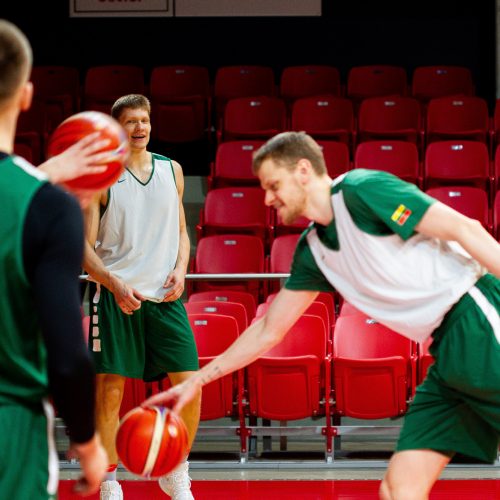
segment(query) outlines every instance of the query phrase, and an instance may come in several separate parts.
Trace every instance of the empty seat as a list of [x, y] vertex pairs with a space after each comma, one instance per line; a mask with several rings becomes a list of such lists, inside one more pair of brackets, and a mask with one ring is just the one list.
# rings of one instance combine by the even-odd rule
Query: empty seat
[[421, 101], [426, 102], [433, 98], [452, 95], [474, 95], [475, 92], [471, 70], [467, 68], [459, 66], [435, 65], [437, 66], [420, 66], [414, 69], [412, 80], [412, 95]]
[[212, 300], [207, 300], [202, 301], [198, 301], [185, 302], [184, 306], [188, 315], [195, 314], [213, 314], [229, 316], [233, 317], [236, 321], [238, 326], [238, 334], [242, 333], [247, 328], [248, 324], [247, 312], [243, 304], [235, 302], [227, 302]]
[[248, 323], [250, 323], [255, 316], [256, 310], [256, 302], [254, 297], [251, 293], [243, 291], [225, 290], [218, 289], [218, 290], [191, 293], [188, 297], [188, 302], [206, 301], [229, 302], [233, 302], [241, 304], [244, 306], [247, 314]]
[[494, 199], [493, 210], [493, 234], [497, 240], [500, 240], [500, 191], [497, 191], [497, 192]]
[[492, 232], [492, 226], [490, 222], [490, 216], [488, 199], [488, 195], [485, 190], [477, 187], [465, 186], [443, 186], [427, 189], [426, 192], [427, 194], [447, 205], [459, 212], [473, 219], [480, 221], [487, 230]]
[[209, 190], [217, 187], [236, 186], [260, 186], [259, 178], [252, 172], [252, 154], [265, 142], [262, 140], [240, 140], [238, 141], [227, 141], [219, 144], [217, 148], [215, 159], [211, 164], [211, 169], [210, 174], [207, 180]]
[[217, 131], [218, 142], [230, 140], [240, 140], [244, 139], [265, 140], [285, 130], [287, 117], [285, 103], [281, 98], [275, 97], [261, 96], [263, 97], [248, 97], [236, 98], [228, 100], [225, 107], [222, 128]]
[[[216, 235], [203, 237], [198, 242], [192, 267], [195, 274], [234, 274], [263, 273], [265, 269], [265, 259], [264, 248], [261, 238], [255, 235], [230, 234], [226, 235]], [[257, 280], [247, 280], [243, 279], [239, 280], [219, 281], [197, 281], [193, 283], [194, 291], [219, 290], [223, 289], [247, 291], [253, 294], [257, 304], [265, 294], [266, 286]]]
[[49, 133], [55, 129], [64, 119], [77, 112], [80, 108], [80, 76], [78, 67], [60, 65], [36, 65], [32, 68], [31, 79], [34, 85], [36, 99], [41, 101], [46, 105], [47, 113], [48, 129]]
[[473, 140], [487, 142], [489, 138], [490, 126], [488, 107], [485, 99], [475, 96], [448, 96], [430, 100], [428, 104], [426, 119], [426, 140], [427, 144], [435, 141], [448, 140]]
[[271, 209], [264, 204], [265, 191], [259, 187], [249, 187], [233, 186], [213, 189], [208, 192], [203, 207], [200, 211], [200, 218], [196, 228], [198, 240], [205, 236], [216, 234], [238, 233], [243, 234], [252, 234], [260, 237], [268, 249], [272, 233]]
[[404, 67], [391, 65], [369, 65], [365, 66], [358, 66], [352, 67], [349, 71], [347, 79], [347, 96], [357, 103], [361, 102], [365, 98], [380, 96], [397, 95], [406, 95], [408, 83], [406, 71]]
[[316, 140], [322, 150], [325, 161], [328, 174], [330, 177], [334, 178], [346, 172], [350, 169], [350, 154], [348, 146], [345, 143], [331, 140]]
[[[274, 239], [271, 246], [269, 264], [269, 272], [274, 273], [290, 273], [291, 269], [291, 265], [300, 233], [292, 233], [290, 234], [283, 234]], [[269, 292], [272, 293], [276, 292], [280, 289], [282, 285], [280, 281], [270, 281], [269, 288]]]
[[33, 152], [29, 144], [26, 143], [16, 142], [14, 144], [14, 153], [17, 155], [22, 157], [28, 161], [28, 162], [33, 163]]
[[[238, 326], [235, 318], [230, 316], [218, 314], [189, 313], [188, 318], [193, 332], [197, 347], [200, 367], [204, 366], [229, 347], [238, 338]], [[243, 373], [240, 369], [235, 372], [224, 376], [204, 386], [202, 390], [202, 398], [200, 419], [204, 421], [227, 417], [242, 416]]]
[[83, 92], [84, 96], [84, 101], [83, 105], [85, 110], [94, 110], [103, 112], [109, 114], [113, 103], [121, 96], [134, 93], [139, 94], [145, 94], [145, 81], [144, 70], [142, 67], [130, 65], [103, 65], [89, 67], [86, 73]]
[[424, 183], [426, 188], [447, 185], [466, 185], [479, 187], [489, 192], [491, 180], [490, 175], [490, 165], [488, 149], [484, 143], [473, 141], [462, 140], [460, 141], [440, 141], [429, 144], [426, 150], [424, 165]]
[[283, 421], [325, 415], [330, 390], [329, 367], [329, 359], [327, 355], [327, 335], [323, 320], [318, 316], [312, 316], [303, 314], [292, 327], [283, 340], [247, 367], [249, 413], [253, 416]]
[[331, 95], [340, 96], [341, 90], [340, 73], [336, 67], [328, 65], [298, 65], [296, 66], [287, 66], [283, 68], [280, 78], [280, 95], [285, 101], [290, 109], [292, 103], [297, 99], [303, 97], [322, 95]]
[[153, 133], [154, 138], [162, 142], [172, 143], [189, 142], [206, 139], [210, 127], [211, 107], [211, 88], [208, 67], [193, 65], [168, 65], [153, 67], [150, 78], [150, 92], [152, 108]]
[[421, 112], [421, 105], [418, 100], [411, 97], [392, 96], [390, 97], [381, 97], [367, 98], [361, 102], [358, 114], [358, 143], [371, 140], [400, 140], [412, 142], [416, 144], [420, 147], [422, 143], [424, 135]]
[[291, 115], [291, 129], [297, 131], [304, 131], [316, 139], [325, 140], [333, 140], [343, 142], [350, 148], [355, 141], [354, 113], [352, 103], [349, 99], [327, 96], [320, 97], [306, 97], [297, 99], [293, 104]]
[[421, 186], [420, 164], [418, 150], [415, 144], [410, 142], [389, 140], [390, 141], [372, 141], [360, 143], [356, 148], [353, 167], [386, 171], [394, 174], [406, 181]]
[[41, 101], [34, 100], [28, 110], [24, 111], [19, 114], [15, 136], [15, 143], [19, 144], [23, 144], [29, 148], [32, 154], [32, 161], [36, 166], [45, 159], [45, 149], [49, 133], [47, 115], [46, 105]]
[[414, 342], [398, 334], [361, 313], [359, 314], [340, 315], [336, 322], [333, 341], [334, 345], [333, 368], [335, 402], [335, 412], [341, 416], [366, 419], [375, 419], [401, 416], [407, 411], [408, 402], [414, 393], [416, 382], [416, 346]]
[[234, 65], [230, 66], [222, 66], [217, 68], [214, 81], [213, 97], [214, 95], [215, 126], [219, 128], [219, 120], [223, 117], [225, 105], [229, 99], [244, 97], [271, 96], [276, 95], [276, 87], [274, 73], [273, 69], [269, 66], [257, 65]]

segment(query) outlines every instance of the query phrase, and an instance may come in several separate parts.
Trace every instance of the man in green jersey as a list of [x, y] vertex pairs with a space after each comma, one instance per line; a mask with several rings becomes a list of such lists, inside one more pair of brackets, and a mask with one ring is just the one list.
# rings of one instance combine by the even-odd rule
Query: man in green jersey
[[266, 192], [265, 203], [275, 208], [287, 224], [302, 215], [314, 222], [299, 239], [292, 264], [291, 275], [263, 318], [248, 328], [230, 348], [182, 384], [145, 401], [144, 405], [163, 403], [173, 404], [178, 412], [204, 384], [249, 364], [282, 339], [290, 328], [316, 297], [318, 291], [335, 289], [359, 310], [399, 333], [419, 342], [433, 336], [431, 351], [435, 360], [407, 413], [397, 446], [380, 489], [381, 499], [411, 500], [427, 498], [434, 482], [456, 452], [487, 462], [493, 462], [498, 452], [500, 424], [500, 246], [479, 222], [468, 218], [425, 194], [415, 186], [385, 172], [355, 169], [333, 180], [327, 176], [323, 155], [317, 143], [304, 132], [285, 132], [272, 138], [255, 153], [252, 166]]
[[[81, 320], [78, 280], [83, 253], [83, 217], [76, 199], [48, 182], [49, 176], [14, 154], [13, 149], [17, 120], [20, 112], [29, 108], [33, 91], [29, 78], [32, 61], [32, 52], [28, 41], [16, 26], [5, 20], [0, 20], [0, 293], [0, 419], [3, 431], [0, 436], [0, 497], [14, 500], [56, 498], [58, 481], [58, 461], [53, 438], [53, 410], [48, 400], [50, 396], [67, 427], [71, 444], [71, 455], [79, 459], [83, 475], [77, 486], [82, 494], [97, 492], [107, 464], [106, 454], [95, 431], [94, 416], [94, 370], [84, 342]], [[87, 150], [88, 142], [83, 142], [65, 155], [46, 164], [44, 168], [59, 180], [68, 180], [74, 174], [59, 172], [62, 163], [81, 154], [85, 157], [96, 149]]]

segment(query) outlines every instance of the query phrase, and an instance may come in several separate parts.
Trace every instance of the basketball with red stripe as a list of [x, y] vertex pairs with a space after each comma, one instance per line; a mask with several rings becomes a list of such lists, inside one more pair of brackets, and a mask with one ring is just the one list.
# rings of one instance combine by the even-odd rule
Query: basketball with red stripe
[[104, 172], [96, 174], [86, 174], [65, 182], [69, 190], [103, 190], [114, 184], [124, 170], [129, 154], [129, 144], [127, 134], [121, 125], [109, 115], [96, 111], [84, 111], [71, 116], [61, 123], [54, 131], [49, 139], [47, 150], [47, 157], [56, 156], [84, 137], [94, 132], [101, 132], [97, 140], [107, 139], [111, 142], [99, 152], [109, 152], [109, 156], [102, 164], [108, 166]]
[[116, 439], [116, 447], [119, 458], [125, 468], [135, 474], [145, 477], [156, 478], [168, 473], [177, 467], [187, 456], [188, 444], [187, 429], [182, 419], [165, 407], [152, 406], [147, 408], [137, 407], [125, 414], [120, 423]]

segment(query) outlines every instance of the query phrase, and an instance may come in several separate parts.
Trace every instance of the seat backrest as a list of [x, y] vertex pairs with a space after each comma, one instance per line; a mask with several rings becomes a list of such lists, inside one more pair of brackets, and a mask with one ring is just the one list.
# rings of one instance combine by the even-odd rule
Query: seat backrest
[[36, 98], [45, 98], [53, 96], [61, 96], [66, 95], [70, 96], [73, 106], [74, 113], [78, 110], [80, 94], [80, 75], [79, 70], [76, 66], [54, 65], [36, 65], [32, 67], [31, 80], [34, 85]]
[[487, 189], [490, 175], [490, 165], [487, 145], [479, 141], [459, 140], [436, 141], [428, 145], [426, 149], [424, 164], [424, 182], [427, 189], [433, 187], [441, 185], [469, 185]]
[[157, 66], [152, 69], [150, 77], [150, 94], [153, 102], [168, 102], [174, 99], [194, 97], [196, 96], [208, 99], [210, 95], [210, 78], [208, 68], [204, 66], [194, 65], [167, 65], [163, 66]]
[[495, 196], [493, 207], [493, 229], [495, 238], [500, 241], [500, 191], [497, 191], [496, 195]]
[[316, 356], [320, 360], [325, 358], [327, 350], [327, 336], [326, 326], [322, 318], [314, 315], [303, 314], [291, 328], [280, 343], [276, 345], [262, 355], [268, 357], [282, 357], [312, 355]]
[[84, 89], [84, 108], [88, 110], [96, 110], [105, 112], [109, 114], [111, 106], [116, 99], [124, 95], [133, 93], [140, 94], [145, 94], [145, 81], [144, 70], [142, 67], [130, 65], [105, 65], [101, 66], [93, 66], [88, 68], [85, 76]]
[[475, 140], [486, 141], [489, 130], [489, 113], [487, 103], [485, 99], [475, 96], [447, 96], [429, 100], [426, 117], [426, 131], [428, 143], [434, 140], [440, 140], [440, 135], [452, 135], [458, 138], [462, 137], [466, 139], [472, 136]]
[[418, 131], [421, 127], [421, 103], [416, 99], [411, 97], [393, 96], [388, 97], [376, 97], [364, 99], [361, 103], [358, 113], [358, 127], [359, 133], [368, 132], [376, 132], [389, 135], [394, 132], [410, 130]]
[[204, 213], [204, 224], [209, 225], [229, 226], [242, 227], [246, 225], [259, 225], [266, 226], [270, 225], [270, 210], [264, 203], [265, 191], [259, 187], [241, 187], [228, 187], [216, 188], [209, 191], [206, 196], [203, 209]]
[[277, 97], [262, 96], [260, 97], [251, 97], [233, 98], [228, 100], [224, 112], [224, 117], [222, 129], [223, 140], [230, 140], [253, 137], [259, 139], [264, 139], [269, 138], [284, 130], [286, 126], [286, 110], [284, 101]]
[[270, 273], [289, 273], [291, 267], [292, 261], [296, 246], [300, 236], [299, 232], [292, 234], [280, 235], [273, 240], [270, 253]]
[[488, 195], [486, 191], [478, 187], [464, 186], [443, 186], [427, 189], [425, 192], [430, 196], [449, 206], [459, 212], [469, 217], [479, 221], [488, 229], [490, 229]]
[[191, 293], [188, 298], [188, 303], [201, 301], [202, 302], [208, 301], [237, 303], [243, 305], [246, 311], [248, 324], [249, 324], [256, 314], [256, 303], [253, 294], [244, 291], [226, 290], [214, 290]]
[[437, 65], [435, 66], [420, 66], [414, 69], [412, 80], [412, 95], [421, 101], [426, 102], [433, 98], [449, 95], [474, 95], [475, 92], [471, 70], [469, 68], [458, 66]]
[[225, 302], [213, 300], [209, 300], [205, 301], [196, 301], [186, 302], [184, 305], [188, 314], [220, 314], [230, 316], [235, 318], [238, 324], [238, 332], [241, 333], [247, 328], [248, 324], [247, 312], [243, 304], [235, 302]]
[[332, 140], [324, 140], [318, 139], [317, 142], [321, 147], [327, 168], [328, 175], [333, 178], [346, 172], [350, 169], [350, 157], [349, 148], [346, 143]]
[[238, 337], [238, 326], [235, 318], [227, 315], [207, 313], [188, 313], [188, 319], [192, 328], [197, 347], [199, 357], [211, 357], [216, 356], [226, 350]]
[[354, 113], [352, 103], [349, 99], [329, 96], [323, 96], [319, 97], [306, 97], [298, 99], [293, 103], [291, 115], [291, 130], [304, 131], [316, 138], [326, 138], [331, 134], [335, 132], [340, 131], [346, 134], [351, 134], [354, 129]]
[[419, 180], [420, 170], [419, 155], [417, 147], [414, 143], [406, 141], [388, 140], [381, 140], [379, 141], [368, 141], [360, 143], [356, 148], [354, 159], [354, 167], [372, 169], [386, 171], [394, 174], [406, 181], [412, 182], [417, 184]]
[[220, 182], [221, 185], [237, 183], [238, 184], [246, 184], [259, 185], [259, 181], [252, 171], [252, 154], [265, 142], [262, 140], [237, 140], [233, 141], [226, 141], [219, 144], [217, 148], [214, 167], [214, 182], [216, 187]]
[[280, 94], [286, 101], [291, 102], [302, 97], [320, 95], [340, 95], [341, 89], [340, 75], [339, 71], [336, 67], [328, 65], [300, 65], [298, 66], [288, 66], [283, 68], [280, 78]]
[[407, 92], [407, 74], [405, 68], [401, 66], [385, 65], [369, 65], [365, 66], [354, 66], [349, 71], [347, 79], [347, 96], [354, 100], [359, 101], [365, 98], [378, 96], [397, 95], [405, 95]]
[[334, 357], [340, 357], [356, 359], [369, 359], [394, 356], [401, 356], [409, 359], [413, 351], [413, 344], [411, 340], [393, 331], [365, 315], [361, 313], [358, 314], [340, 315], [336, 321], [333, 339], [334, 347]]

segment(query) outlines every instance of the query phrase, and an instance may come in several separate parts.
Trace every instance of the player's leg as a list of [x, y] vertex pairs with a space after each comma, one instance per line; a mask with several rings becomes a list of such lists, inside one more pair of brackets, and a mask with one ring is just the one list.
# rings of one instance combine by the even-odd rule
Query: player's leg
[[391, 459], [387, 472], [380, 486], [380, 500], [426, 500], [434, 483], [438, 478], [444, 467], [448, 464], [450, 457], [442, 453], [431, 450], [409, 450], [395, 453]]

